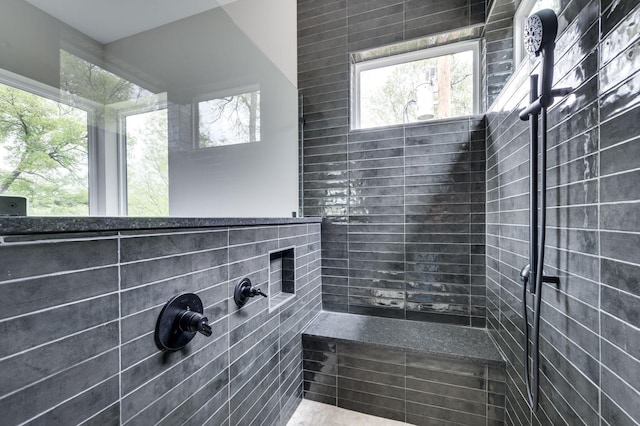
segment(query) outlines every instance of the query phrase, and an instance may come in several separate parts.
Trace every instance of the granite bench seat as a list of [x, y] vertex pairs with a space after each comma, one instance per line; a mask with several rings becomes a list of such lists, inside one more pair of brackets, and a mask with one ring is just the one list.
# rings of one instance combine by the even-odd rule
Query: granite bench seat
[[446, 424], [481, 425], [504, 425], [505, 362], [485, 329], [329, 312], [321, 312], [303, 332], [304, 398], [374, 415], [418, 425]]

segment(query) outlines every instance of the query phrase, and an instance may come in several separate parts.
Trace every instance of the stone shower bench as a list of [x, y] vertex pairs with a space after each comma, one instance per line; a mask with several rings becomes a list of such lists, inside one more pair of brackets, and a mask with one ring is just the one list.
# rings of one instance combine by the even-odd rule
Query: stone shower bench
[[505, 362], [485, 329], [322, 311], [308, 326], [303, 333], [304, 398], [374, 415], [418, 425], [442, 424], [485, 425], [504, 425]]

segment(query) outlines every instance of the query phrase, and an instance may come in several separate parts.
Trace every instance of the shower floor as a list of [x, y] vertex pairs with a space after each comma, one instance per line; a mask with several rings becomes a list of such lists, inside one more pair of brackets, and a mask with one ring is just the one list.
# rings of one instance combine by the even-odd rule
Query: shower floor
[[408, 425], [405, 423], [365, 414], [309, 400], [302, 400], [289, 422], [288, 421], [287, 426], [382, 426], [391, 426]]

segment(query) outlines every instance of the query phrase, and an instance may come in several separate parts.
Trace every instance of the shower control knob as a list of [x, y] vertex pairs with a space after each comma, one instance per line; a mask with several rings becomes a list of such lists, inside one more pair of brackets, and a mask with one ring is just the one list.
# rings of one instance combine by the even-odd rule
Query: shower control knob
[[157, 320], [155, 332], [155, 338], [157, 346], [164, 351], [174, 351], [179, 350], [186, 346], [195, 336], [198, 333], [208, 337], [212, 335], [212, 329], [203, 313], [203, 305], [201, 300], [196, 294], [190, 293], [185, 293], [174, 297], [164, 306]]
[[240, 307], [244, 306], [249, 298], [259, 295], [265, 297], [269, 297], [258, 288], [253, 286], [249, 278], [245, 277], [238, 282], [235, 287], [234, 294], [234, 300], [237, 306]]
[[198, 332], [208, 337], [212, 335], [212, 330], [208, 323], [208, 319], [200, 313], [192, 311], [183, 311], [178, 317], [178, 322], [180, 330], [187, 332]]
[[259, 295], [264, 297], [268, 297], [267, 294], [263, 293], [260, 289], [256, 287], [252, 287], [250, 290], [250, 292], [251, 296], [255, 296]]

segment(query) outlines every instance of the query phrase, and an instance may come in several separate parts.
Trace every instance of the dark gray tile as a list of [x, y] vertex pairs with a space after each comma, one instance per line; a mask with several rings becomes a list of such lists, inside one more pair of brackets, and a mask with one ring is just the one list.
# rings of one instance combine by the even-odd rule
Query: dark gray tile
[[228, 397], [229, 399], [228, 386], [228, 372], [224, 371], [221, 374], [223, 378], [227, 376], [227, 381], [223, 386], [215, 395], [207, 392], [217, 387], [218, 376], [213, 380], [199, 392], [195, 395], [195, 398], [200, 398], [200, 394], [204, 393], [204, 401], [199, 410], [184, 423], [184, 425], [192, 426], [207, 425], [228, 425], [229, 410]]
[[118, 426], [120, 423], [120, 407], [119, 403], [115, 403], [109, 407], [88, 420], [79, 424], [83, 426]]
[[316, 394], [311, 392], [306, 392], [305, 390], [304, 395], [304, 399], [307, 399], [313, 401], [335, 406], [337, 405], [337, 398], [333, 396], [329, 396], [320, 394]]
[[638, 367], [639, 361], [630, 354], [626, 352], [621, 348], [615, 346], [603, 339], [602, 342], [602, 363], [610, 370], [618, 376], [624, 379], [625, 383], [635, 390], [637, 393], [640, 389], [640, 375], [637, 373], [639, 369]]
[[253, 362], [251, 363], [245, 368], [230, 377], [230, 390], [231, 394], [235, 394], [240, 389], [248, 383], [252, 382], [254, 378], [259, 377], [266, 372], [274, 368], [277, 368], [278, 360], [278, 342], [267, 348], [264, 352], [253, 358]]
[[265, 391], [272, 387], [274, 383], [278, 381], [278, 369], [276, 368], [269, 371], [262, 371], [249, 383], [244, 386], [236, 393], [231, 397], [229, 403], [231, 415], [230, 419], [233, 424], [241, 424], [238, 420], [247, 415], [248, 409], [264, 395]]
[[0, 322], [0, 358], [17, 353], [26, 349], [87, 329], [113, 321], [118, 318], [118, 295], [111, 295], [60, 307], [16, 318], [11, 320]]
[[38, 244], [12, 245], [0, 245], [0, 272], [1, 270], [0, 281], [4, 281], [47, 274], [85, 269], [116, 264], [118, 260], [117, 239], [103, 239], [105, 240], [66, 241]]
[[411, 395], [415, 393], [425, 393], [437, 395], [441, 397], [452, 398], [460, 400], [473, 401], [483, 401], [485, 396], [485, 391], [481, 389], [471, 389], [449, 384], [411, 378], [407, 377], [406, 382], [407, 398], [416, 401]]
[[113, 267], [101, 268], [67, 274], [50, 276], [3, 284], [2, 289], [3, 299], [13, 301], [5, 305], [0, 314], [0, 319], [36, 311], [108, 293], [118, 291], [118, 267]]
[[187, 233], [149, 236], [129, 238], [122, 238], [120, 242], [120, 262], [127, 262], [186, 253], [191, 252], [209, 250], [222, 247], [227, 245], [228, 237], [227, 230], [223, 231]]
[[353, 356], [345, 355], [339, 352], [338, 357], [339, 375], [340, 373], [340, 367], [356, 368], [358, 369], [387, 374], [398, 375], [404, 375], [405, 371], [404, 363], [400, 364], [394, 364], [367, 359], [363, 359]]
[[414, 403], [423, 404], [436, 407], [458, 411], [484, 417], [486, 415], [487, 407], [485, 398], [479, 398], [473, 401], [466, 400], [448, 397], [432, 392], [421, 392], [415, 391], [413, 392], [407, 392], [407, 401]]
[[601, 234], [601, 254], [605, 257], [634, 263], [639, 261], [638, 260], [636, 249], [640, 243], [640, 234], [612, 232], [603, 232]]
[[261, 333], [262, 339], [254, 344], [251, 348], [244, 353], [240, 354], [236, 354], [231, 358], [229, 370], [231, 379], [233, 379], [255, 362], [253, 361], [259, 357], [265, 357], [265, 351], [272, 352], [275, 346], [277, 348], [279, 334], [279, 330], [272, 330]]
[[[638, 407], [636, 393], [632, 388], [619, 377], [612, 373], [607, 367], [602, 369], [602, 379], [601, 388], [604, 396], [615, 402], [616, 405], [621, 408], [624, 413], [632, 419], [636, 419], [640, 418], [640, 407]], [[622, 420], [625, 416], [619, 416]]]
[[337, 394], [337, 386], [331, 386], [327, 385], [314, 381], [305, 381], [303, 385], [304, 392], [310, 392], [316, 394], [332, 397], [336, 398]]
[[183, 254], [165, 258], [126, 264], [121, 266], [121, 286], [123, 289], [133, 287], [190, 273], [200, 270], [213, 268], [228, 263], [228, 251], [225, 247], [220, 249], [190, 254]]
[[93, 416], [97, 413], [102, 413], [98, 417], [94, 417], [85, 424], [90, 424], [99, 421], [101, 425], [117, 424], [119, 415], [110, 411], [102, 411], [107, 407], [111, 405], [119, 399], [119, 385], [118, 378], [114, 377], [83, 393], [67, 401], [41, 416], [29, 422], [29, 424], [45, 426], [56, 424], [60, 425], [67, 424], [78, 424], [84, 420]]
[[631, 416], [627, 413], [605, 393], [601, 393], [602, 397], [601, 416], [603, 421], [612, 426], [614, 425], [619, 426], [632, 426], [637, 424]]
[[[215, 267], [201, 272], [197, 272], [170, 279], [149, 285], [122, 292], [121, 298], [122, 308], [122, 315], [124, 316], [166, 303], [175, 296], [182, 293], [198, 293], [202, 299], [205, 295], [203, 290], [207, 290], [205, 296], [216, 297], [212, 300], [218, 300], [226, 298], [227, 294], [227, 268], [225, 264], [224, 266]], [[205, 297], [202, 302], [208, 304], [213, 301]]]
[[[34, 386], [27, 387], [0, 400], [0, 410], [3, 414], [3, 419], [9, 424], [18, 424], [38, 415], [77, 395], [79, 390], [91, 388], [112, 377], [117, 376], [118, 370], [118, 350], [113, 350], [102, 355], [80, 364], [48, 378]], [[105, 405], [116, 400], [109, 401], [101, 400]], [[101, 401], [96, 401], [96, 405], [100, 405]], [[95, 396], [88, 395], [89, 399]], [[56, 415], [62, 414], [56, 411]], [[115, 397], [116, 393], [110, 396]]]
[[17, 356], [7, 358], [0, 362], [0, 395], [5, 395], [14, 390], [19, 389], [37, 382], [47, 377], [72, 367], [104, 352], [118, 345], [118, 323], [114, 321], [91, 330], [76, 334], [56, 342], [42, 346]]
[[121, 385], [122, 399], [122, 418], [124, 423], [134, 418], [149, 406], [171, 391], [188, 377], [202, 369], [206, 364], [210, 367], [205, 371], [210, 379], [225, 370], [227, 361], [226, 357], [219, 348], [225, 348], [221, 341], [217, 344], [210, 345], [211, 350], [201, 350], [188, 356], [180, 353], [174, 353], [170, 355], [166, 353], [161, 353], [123, 372]]

